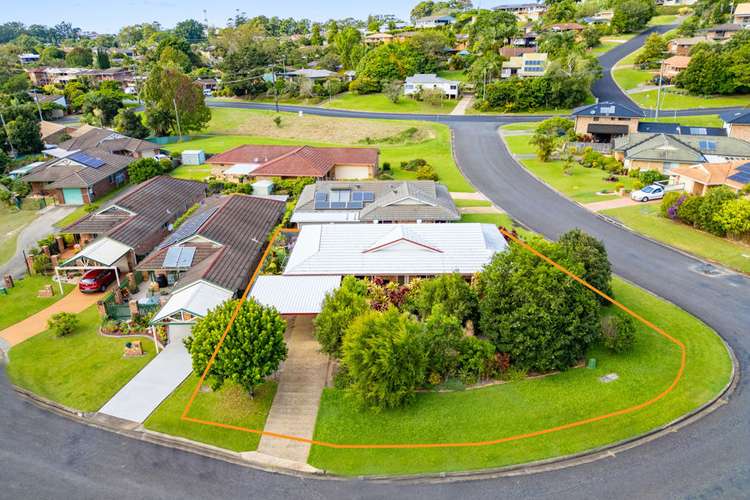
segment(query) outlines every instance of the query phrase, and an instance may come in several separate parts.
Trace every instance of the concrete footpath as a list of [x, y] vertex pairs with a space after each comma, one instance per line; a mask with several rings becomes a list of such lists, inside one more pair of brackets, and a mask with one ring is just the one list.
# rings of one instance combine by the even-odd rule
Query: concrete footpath
[[452, 115], [465, 115], [467, 110], [473, 101], [473, 97], [465, 94], [450, 113]]
[[[328, 362], [328, 357], [319, 351], [319, 345], [313, 336], [312, 317], [298, 316], [289, 322], [288, 357], [281, 369], [278, 387], [264, 430], [270, 432], [309, 439], [313, 437], [320, 400], [326, 381]], [[311, 444], [264, 435], [261, 438], [257, 453], [292, 462], [307, 463]]]

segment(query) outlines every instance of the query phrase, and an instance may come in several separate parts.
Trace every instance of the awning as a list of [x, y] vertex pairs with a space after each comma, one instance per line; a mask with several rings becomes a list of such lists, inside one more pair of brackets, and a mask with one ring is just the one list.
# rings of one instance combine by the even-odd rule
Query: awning
[[64, 267], [67, 265], [80, 259], [85, 259], [90, 260], [107, 267], [112, 266], [122, 257], [132, 250], [129, 246], [109, 238], [104, 237], [96, 240], [84, 248], [78, 253], [61, 264], [60, 267]]
[[263, 275], [258, 277], [249, 295], [262, 305], [275, 307], [282, 315], [318, 314], [321, 310], [323, 301], [327, 294], [339, 288], [342, 276], [291, 276]]
[[225, 289], [204, 281], [198, 281], [183, 288], [172, 294], [167, 302], [157, 313], [151, 321], [152, 325], [174, 314], [182, 311], [187, 312], [194, 316], [203, 317], [212, 309], [232, 298], [233, 293]]
[[598, 124], [600, 123], [590, 123], [587, 128], [588, 133], [601, 134], [620, 135], [624, 135], [628, 134], [629, 130], [629, 125]]

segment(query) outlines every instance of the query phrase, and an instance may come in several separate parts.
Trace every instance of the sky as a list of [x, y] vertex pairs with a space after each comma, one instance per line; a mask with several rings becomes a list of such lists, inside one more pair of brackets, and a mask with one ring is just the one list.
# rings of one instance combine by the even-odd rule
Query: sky
[[[54, 25], [62, 21], [67, 21], [84, 30], [102, 33], [116, 33], [121, 26], [145, 22], [158, 21], [165, 28], [173, 27], [175, 23], [188, 18], [203, 21], [203, 9], [206, 9], [209, 25], [224, 26], [228, 18], [234, 15], [237, 8], [251, 17], [258, 15], [301, 18], [306, 18], [316, 21], [324, 21], [331, 18], [365, 18], [370, 14], [393, 14], [406, 21], [412, 8], [419, 0], [380, 0], [373, 2], [358, 0], [321, 0], [314, 2], [307, 0], [291, 0], [242, 2], [237, 0], [120, 0], [67, 0], [62, 3], [58, 0], [35, 0], [33, 9], [29, 9], [27, 3], [19, 0], [1, 0], [5, 4], [0, 12], [0, 22], [19, 21], [28, 24]], [[519, 3], [525, 0], [475, 0], [475, 6], [490, 7], [502, 3]]]

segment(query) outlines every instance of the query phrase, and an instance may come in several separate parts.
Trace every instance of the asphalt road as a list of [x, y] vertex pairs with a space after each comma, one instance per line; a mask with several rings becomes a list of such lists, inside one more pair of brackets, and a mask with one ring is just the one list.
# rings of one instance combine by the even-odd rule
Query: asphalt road
[[[299, 479], [261, 472], [138, 441], [80, 425], [31, 406], [15, 397], [4, 378], [0, 379], [0, 498], [284, 498], [576, 498], [748, 498], [750, 490], [750, 398], [744, 378], [729, 403], [700, 421], [680, 431], [608, 459], [560, 471], [527, 476], [445, 484], [374, 483], [356, 480], [334, 481]], [[411, 118], [449, 122], [454, 130], [456, 157], [466, 176], [497, 204], [530, 228], [552, 238], [573, 227], [580, 227], [605, 241], [616, 272], [702, 318], [729, 342], [744, 368], [750, 360], [750, 279], [730, 273], [710, 278], [696, 271], [701, 262], [647, 240], [607, 222], [566, 199], [537, 181], [510, 157], [497, 136], [498, 117], [407, 116]], [[313, 109], [304, 112], [333, 116], [401, 119], [405, 116]], [[501, 121], [530, 121], [520, 117], [505, 118]], [[269, 107], [232, 104], [228, 107]], [[300, 108], [284, 106], [284, 110], [295, 111]]]

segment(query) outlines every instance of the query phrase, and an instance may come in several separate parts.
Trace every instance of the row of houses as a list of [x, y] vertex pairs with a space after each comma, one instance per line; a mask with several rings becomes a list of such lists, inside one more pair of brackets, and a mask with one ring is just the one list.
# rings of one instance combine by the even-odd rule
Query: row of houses
[[60, 67], [37, 67], [24, 69], [33, 86], [39, 87], [50, 84], [63, 84], [83, 78], [88, 78], [98, 83], [105, 81], [117, 81], [124, 85], [134, 81], [135, 77], [134, 73], [129, 68], [115, 67], [104, 69], [76, 68]]

